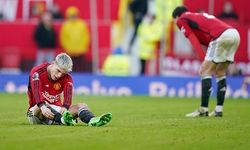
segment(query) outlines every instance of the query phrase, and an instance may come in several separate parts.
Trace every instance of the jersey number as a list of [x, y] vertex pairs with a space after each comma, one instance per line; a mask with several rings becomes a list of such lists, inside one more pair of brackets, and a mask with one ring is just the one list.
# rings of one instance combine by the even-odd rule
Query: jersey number
[[214, 19], [215, 17], [215, 16], [207, 14], [208, 13], [202, 13], [202, 15], [209, 19]]

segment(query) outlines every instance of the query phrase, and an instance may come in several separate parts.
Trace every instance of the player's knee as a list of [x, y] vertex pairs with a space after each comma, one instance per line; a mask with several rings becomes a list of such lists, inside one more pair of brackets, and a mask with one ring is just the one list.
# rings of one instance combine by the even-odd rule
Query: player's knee
[[203, 74], [204, 74], [200, 68], [199, 72], [198, 72], [201, 77]]
[[219, 78], [226, 75], [226, 71], [224, 70], [216, 70], [215, 74], [217, 79], [218, 78]]
[[198, 70], [200, 71], [198, 72], [201, 77], [204, 73], [204, 69], [202, 67]]
[[216, 66], [216, 64], [211, 61], [204, 61], [201, 66], [199, 72], [200, 76], [204, 77], [205, 76], [212, 76], [210, 75], [214, 74]]
[[41, 124], [41, 119], [37, 117], [39, 116], [37, 116], [36, 117], [32, 111], [28, 111], [27, 114], [27, 118], [30, 124]]
[[206, 70], [204, 70], [200, 69], [199, 74], [201, 77], [210, 76], [211, 76], [212, 73]]
[[89, 109], [88, 105], [84, 103], [80, 103], [76, 104], [79, 110], [80, 107], [81, 108]]
[[199, 71], [199, 74], [201, 77], [208, 76], [212, 75], [212, 70], [208, 68], [202, 67], [201, 67]]
[[38, 117], [34, 116], [35, 117], [28, 117], [28, 120], [31, 125], [37, 124], [41, 124], [41, 121]]

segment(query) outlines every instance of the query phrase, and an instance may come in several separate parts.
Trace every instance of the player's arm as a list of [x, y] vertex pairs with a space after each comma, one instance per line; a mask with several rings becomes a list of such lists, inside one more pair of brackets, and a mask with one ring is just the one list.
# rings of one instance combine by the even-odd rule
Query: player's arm
[[195, 33], [190, 33], [188, 37], [189, 40], [196, 51], [198, 55], [200, 60], [203, 60], [205, 56], [204, 52], [201, 46], [199, 41], [195, 35], [193, 34]]
[[45, 102], [42, 97], [41, 90], [42, 87], [39, 75], [36, 71], [35, 73], [32, 74], [30, 78], [30, 81], [32, 90], [34, 97], [35, 100], [38, 107], [42, 107], [40, 106], [45, 105]]
[[71, 81], [67, 81], [64, 86], [64, 90], [63, 93], [64, 91], [64, 96], [63, 107], [66, 107], [64, 108], [69, 109], [69, 107], [70, 107], [72, 103], [72, 99], [73, 87], [73, 83]]
[[195, 35], [192, 31], [186, 19], [180, 18], [182, 19], [178, 19], [177, 24], [178, 28], [179, 27], [181, 31], [185, 36], [186, 37], [188, 38], [195, 50], [198, 54], [200, 60], [203, 60], [205, 56], [204, 52], [201, 46], [199, 41]]
[[45, 102], [42, 97], [41, 90], [42, 86], [39, 75], [36, 71], [35, 73], [32, 74], [30, 80], [31, 86], [33, 93], [34, 97], [36, 101], [37, 106], [40, 108], [43, 115], [48, 118], [51, 119], [55, 116], [54, 115], [51, 111], [50, 109], [45, 106]]

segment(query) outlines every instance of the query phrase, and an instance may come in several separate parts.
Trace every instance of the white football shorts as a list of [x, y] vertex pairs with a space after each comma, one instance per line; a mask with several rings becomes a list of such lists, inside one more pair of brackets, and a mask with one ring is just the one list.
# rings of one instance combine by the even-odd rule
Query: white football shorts
[[215, 40], [210, 42], [206, 53], [205, 60], [210, 61], [214, 61], [212, 62], [219, 63], [228, 61], [230, 62], [234, 62], [234, 57], [239, 45], [240, 41], [240, 36], [237, 30], [235, 29], [227, 29], [216, 39]]

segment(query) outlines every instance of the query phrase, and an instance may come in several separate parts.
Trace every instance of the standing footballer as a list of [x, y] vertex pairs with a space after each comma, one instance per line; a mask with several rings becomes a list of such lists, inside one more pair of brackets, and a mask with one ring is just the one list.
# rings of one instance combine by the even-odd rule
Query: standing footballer
[[[201, 103], [200, 108], [193, 112], [185, 115], [188, 117], [207, 116], [211, 116], [222, 117], [223, 113], [223, 106], [225, 97], [226, 89], [226, 71], [230, 63], [234, 63], [234, 56], [239, 45], [240, 37], [238, 31], [229, 25], [216, 18], [213, 16], [206, 13], [193, 13], [188, 11], [186, 7], [180, 6], [176, 7], [172, 14], [173, 17], [177, 25], [181, 31], [190, 41], [197, 53], [200, 59], [203, 60], [200, 70], [201, 82]], [[212, 112], [208, 114], [208, 108], [209, 98], [211, 93], [212, 85], [211, 81], [213, 73], [215, 74], [217, 85], [217, 104], [215, 108]], [[207, 46], [206, 54], [204, 54], [203, 50], [200, 44]]]
[[[54, 62], [49, 63], [45, 63], [33, 68], [30, 73], [29, 77], [28, 92], [29, 106], [27, 116], [30, 124], [55, 124], [74, 125], [77, 117], [83, 122], [91, 126], [101, 126], [106, 124], [110, 121], [112, 117], [112, 113], [107, 113], [97, 117], [96, 118], [85, 103], [79, 103], [72, 106], [73, 81], [69, 73], [72, 69], [73, 64], [71, 59], [66, 53], [62, 53], [57, 55]], [[61, 96], [63, 96], [63, 101], [61, 97]]]

